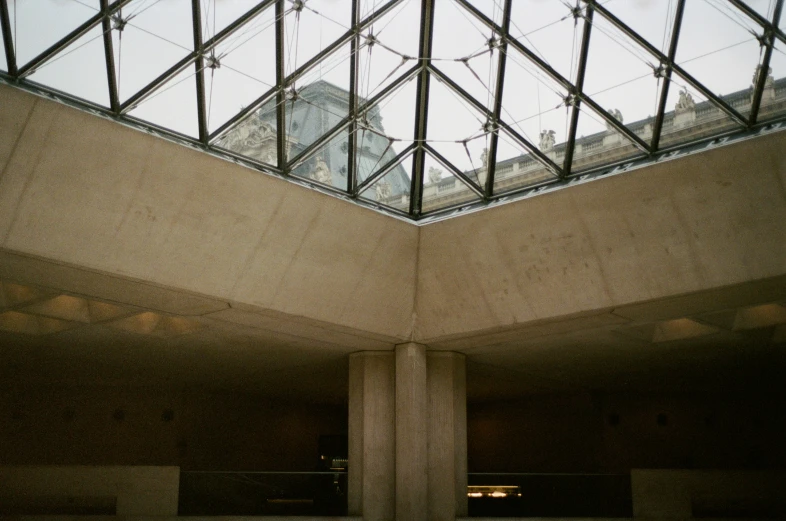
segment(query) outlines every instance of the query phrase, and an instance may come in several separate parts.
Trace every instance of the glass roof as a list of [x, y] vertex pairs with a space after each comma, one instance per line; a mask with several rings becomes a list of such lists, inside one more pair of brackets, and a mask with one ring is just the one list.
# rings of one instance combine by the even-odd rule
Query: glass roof
[[402, 217], [423, 221], [560, 186], [626, 165], [651, 162], [678, 150], [722, 137], [744, 135], [786, 119], [786, 20], [782, 0], [71, 0], [0, 0], [0, 80], [166, 135], [246, 165]]

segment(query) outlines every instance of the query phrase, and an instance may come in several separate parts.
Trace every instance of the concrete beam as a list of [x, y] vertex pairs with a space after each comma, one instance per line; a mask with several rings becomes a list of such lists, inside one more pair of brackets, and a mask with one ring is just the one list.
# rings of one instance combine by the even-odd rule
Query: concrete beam
[[572, 317], [590, 316], [639, 303], [647, 303], [786, 275], [786, 153], [786, 132], [780, 132], [537, 197], [422, 227], [420, 243], [415, 340], [429, 344], [486, 331], [500, 332], [526, 324]]
[[404, 341], [410, 339], [419, 228], [220, 159], [10, 87], [0, 86], [0, 246], [4, 251], [207, 296], [254, 307]]

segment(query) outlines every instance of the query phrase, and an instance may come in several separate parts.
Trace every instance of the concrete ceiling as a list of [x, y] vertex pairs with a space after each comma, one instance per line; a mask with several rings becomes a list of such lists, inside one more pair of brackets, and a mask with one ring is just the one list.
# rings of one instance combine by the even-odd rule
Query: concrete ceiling
[[[61, 287], [38, 285], [31, 278], [43, 265], [41, 260], [5, 254], [0, 283], [0, 378], [7, 386], [46, 385], [99, 385], [171, 387], [187, 386], [240, 391], [272, 397], [331, 403], [345, 402], [347, 389], [347, 354], [364, 349], [393, 349], [394, 343], [336, 329], [328, 325], [269, 316], [249, 308], [160, 287], [61, 266]], [[535, 394], [586, 391], [642, 391], [665, 392], [737, 390], [756, 385], [775, 385], [786, 366], [786, 301], [773, 301], [771, 296], [786, 293], [786, 277], [709, 294], [688, 296], [555, 321], [532, 324], [513, 330], [493, 331], [434, 342], [430, 347], [467, 353], [469, 400], [505, 399]], [[102, 276], [99, 295], [72, 291], [74, 279], [83, 285]], [[164, 310], [150, 303], [168, 303]], [[125, 286], [125, 298], [116, 290]]]

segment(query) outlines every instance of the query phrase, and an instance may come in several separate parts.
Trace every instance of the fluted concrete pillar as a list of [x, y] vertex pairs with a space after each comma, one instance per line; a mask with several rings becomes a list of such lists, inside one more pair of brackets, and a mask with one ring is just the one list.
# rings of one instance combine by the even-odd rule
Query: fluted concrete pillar
[[348, 434], [349, 442], [348, 511], [349, 515], [362, 516], [365, 521], [393, 521], [396, 504], [395, 458], [396, 442], [395, 422], [396, 412], [396, 367], [394, 353], [370, 351], [351, 354], [349, 362], [349, 417]]
[[349, 401], [349, 468], [348, 513], [372, 521], [451, 521], [467, 515], [466, 402], [466, 376], [464, 355], [450, 352], [427, 352], [425, 346], [413, 343], [397, 345], [394, 352], [360, 352], [350, 356]]
[[465, 356], [459, 353], [447, 352], [429, 352], [427, 358], [428, 402], [428, 521], [452, 521], [457, 517], [467, 517], [467, 447], [466, 412], [466, 373]]
[[428, 521], [427, 439], [428, 432], [427, 423], [428, 404], [427, 385], [427, 363], [425, 346], [413, 343], [397, 345], [395, 352], [396, 366], [396, 521]]

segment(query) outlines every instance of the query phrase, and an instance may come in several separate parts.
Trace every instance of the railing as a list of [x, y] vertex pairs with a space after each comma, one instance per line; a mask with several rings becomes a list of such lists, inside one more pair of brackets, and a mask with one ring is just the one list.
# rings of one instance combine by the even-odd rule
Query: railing
[[470, 517], [574, 517], [619, 518], [632, 517], [631, 479], [629, 474], [549, 474], [527, 473], [468, 473], [468, 505]]
[[278, 515], [296, 515], [325, 516], [346, 515], [347, 507], [346, 493], [347, 487], [347, 473], [343, 471], [301, 472], [233, 472], [211, 471], [181, 471], [178, 516], [236, 515], [251, 516]]

